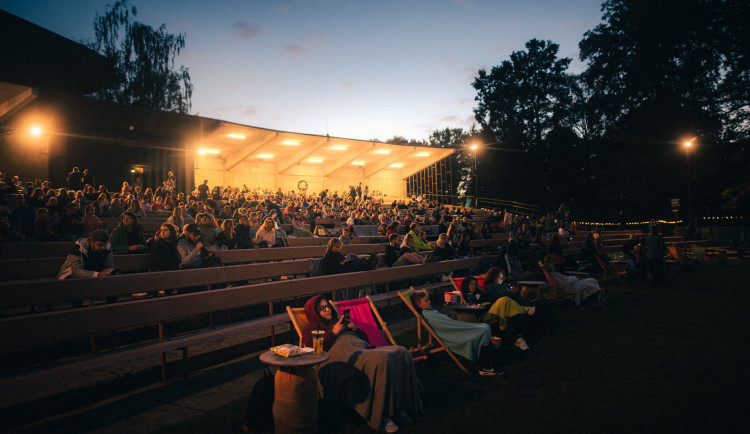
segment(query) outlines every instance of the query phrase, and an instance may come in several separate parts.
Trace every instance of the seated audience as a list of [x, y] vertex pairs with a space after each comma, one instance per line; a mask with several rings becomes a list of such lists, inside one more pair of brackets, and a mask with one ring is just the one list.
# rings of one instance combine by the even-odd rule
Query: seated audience
[[414, 244], [413, 250], [417, 253], [421, 252], [423, 250], [432, 250], [432, 245], [420, 237], [420, 231], [419, 224], [413, 222], [409, 228], [410, 229], [407, 235], [411, 235], [412, 240]]
[[211, 214], [206, 213], [202, 213], [197, 216], [196, 221], [197, 224], [201, 233], [201, 240], [207, 248], [214, 248], [217, 244], [217, 227], [216, 222]]
[[321, 263], [323, 274], [329, 275], [349, 272], [369, 270], [377, 267], [377, 255], [371, 255], [367, 260], [361, 260], [355, 255], [344, 256], [340, 251], [342, 244], [338, 238], [332, 238], [327, 245], [326, 251]]
[[319, 365], [317, 374], [323, 397], [334, 397], [347, 403], [363, 418], [370, 428], [391, 433], [396, 433], [400, 429], [396, 423], [409, 424], [414, 419], [423, 417], [422, 403], [419, 394], [420, 388], [412, 359], [408, 351], [400, 346], [385, 346], [371, 349], [366, 336], [353, 322], [340, 318], [335, 309], [322, 296], [316, 295], [305, 303], [305, 313], [309, 323], [302, 332], [304, 346], [312, 347], [312, 331], [320, 330], [325, 332], [323, 341], [324, 349], [329, 355], [328, 359]]
[[120, 218], [121, 214], [126, 211], [122, 208], [121, 203], [121, 199], [119, 198], [113, 198], [107, 212], [110, 217], [113, 217]]
[[177, 229], [173, 224], [165, 223], [161, 225], [160, 231], [155, 234], [153, 243], [150, 249], [151, 254], [150, 259], [150, 269], [153, 271], [160, 271], [175, 270], [179, 269], [182, 259], [177, 248], [177, 240], [178, 236]]
[[168, 217], [166, 222], [171, 224], [178, 228], [178, 231], [181, 231], [181, 228], [186, 224], [193, 222], [192, 219], [189, 222], [184, 216], [184, 211], [183, 207], [175, 207], [170, 217]]
[[63, 241], [72, 241], [86, 234], [85, 233], [81, 220], [82, 218], [79, 213], [76, 204], [72, 202], [65, 204], [65, 213], [59, 217], [57, 225], [57, 234], [61, 237]]
[[140, 201], [137, 199], [132, 199], [130, 202], [130, 207], [129, 205], [128, 211], [132, 212], [136, 217], [142, 219], [146, 217], [146, 212], [142, 207]]
[[82, 223], [85, 234], [92, 234], [94, 230], [100, 229], [104, 229], [104, 226], [100, 219], [95, 215], [95, 207], [92, 205], [87, 205], [85, 208], [85, 214], [82, 219]]
[[238, 224], [235, 228], [235, 237], [237, 241], [237, 248], [242, 249], [249, 249], [254, 247], [253, 240], [251, 233], [251, 227], [249, 222], [249, 218], [245, 215], [241, 215], [238, 220]]
[[313, 237], [313, 233], [306, 229], [305, 222], [300, 212], [296, 212], [292, 220], [293, 234], [296, 237]]
[[341, 236], [340, 234], [339, 239], [342, 243], [342, 245], [350, 245], [352, 242], [352, 238], [351, 234], [352, 228], [351, 226], [346, 226], [342, 228]]
[[77, 240], [74, 246], [68, 254], [65, 261], [61, 267], [58, 274], [58, 279], [75, 278], [100, 277], [106, 276], [111, 274], [115, 271], [113, 263], [113, 255], [109, 242], [109, 236], [105, 230], [95, 230], [90, 237]]
[[418, 290], [411, 293], [411, 301], [414, 307], [433, 329], [451, 351], [475, 363], [479, 368], [479, 375], [486, 376], [491, 376], [504, 373], [503, 369], [493, 363], [496, 354], [496, 349], [491, 340], [491, 327], [487, 324], [466, 322], [454, 320], [432, 308], [428, 293], [424, 290]]
[[109, 206], [110, 204], [105, 194], [99, 194], [94, 204], [95, 210], [95, 214], [100, 217], [104, 217], [109, 216]]
[[[388, 239], [388, 245], [386, 245], [385, 258], [386, 265], [390, 267], [395, 267], [404, 265], [419, 264], [424, 263], [425, 259], [422, 255], [401, 247], [398, 247], [399, 235], [393, 232]], [[409, 247], [408, 242], [406, 247]]]
[[181, 258], [180, 266], [184, 269], [222, 266], [221, 261], [212, 251], [208, 250], [200, 240], [201, 232], [197, 224], [187, 224], [183, 229], [183, 235], [178, 241], [177, 248]]
[[486, 293], [490, 303], [494, 303], [498, 299], [505, 296], [512, 297], [512, 289], [509, 283], [505, 279], [505, 272], [501, 269], [497, 267], [492, 267], [485, 273], [484, 288], [484, 292]]
[[456, 254], [455, 249], [449, 243], [447, 234], [441, 233], [438, 237], [435, 248], [433, 251], [432, 260], [435, 261], [450, 260], [455, 259]]
[[554, 268], [554, 263], [555, 259], [551, 256], [547, 256], [544, 260], [542, 267], [547, 271], [554, 281], [569, 293], [575, 295], [575, 304], [580, 305], [582, 301], [590, 298], [594, 302], [604, 303], [604, 299], [601, 288], [598, 282], [595, 278], [588, 278], [580, 279], [575, 276], [569, 276], [558, 273]]
[[219, 233], [216, 238], [216, 243], [219, 249], [224, 250], [233, 250], [238, 248], [238, 243], [235, 236], [234, 229], [234, 221], [230, 219], [225, 219], [222, 223], [222, 227]]
[[465, 300], [470, 303], [473, 299], [473, 303], [488, 305], [488, 310], [483, 316], [482, 321], [496, 324], [500, 331], [513, 337], [515, 346], [524, 351], [529, 349], [526, 341], [523, 336], [533, 334], [536, 329], [530, 318], [536, 313], [536, 307], [527, 307], [520, 305], [515, 301], [509, 297], [501, 297], [492, 302], [490, 301], [492, 297], [482, 290], [476, 278], [472, 276], [463, 278], [461, 290]]
[[139, 253], [147, 252], [143, 226], [137, 223], [137, 217], [131, 212], [127, 211], [121, 214], [121, 223], [117, 227], [113, 229], [110, 237], [110, 241], [114, 254]]
[[49, 215], [48, 208], [42, 207], [36, 210], [36, 218], [33, 225], [32, 234], [35, 241], [55, 241], [59, 238], [54, 233], [52, 228], [53, 220]]
[[268, 217], [263, 221], [263, 225], [258, 229], [255, 235], [254, 241], [257, 246], [262, 248], [273, 247], [283, 247], [284, 245], [282, 239], [277, 239], [275, 222], [272, 217]]

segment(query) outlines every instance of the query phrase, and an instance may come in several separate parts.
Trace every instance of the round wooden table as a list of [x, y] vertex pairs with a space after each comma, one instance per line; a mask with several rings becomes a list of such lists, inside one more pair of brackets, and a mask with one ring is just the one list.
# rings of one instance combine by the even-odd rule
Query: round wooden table
[[478, 323], [481, 316], [487, 309], [485, 306], [478, 305], [458, 304], [450, 306], [456, 313], [456, 319], [460, 321]]
[[628, 261], [620, 260], [611, 260], [610, 262], [612, 265], [615, 272], [620, 273], [626, 271], [629, 263]]
[[316, 372], [314, 366], [327, 360], [330, 356], [327, 352], [317, 355], [311, 353], [305, 353], [299, 356], [286, 358], [277, 355], [270, 350], [260, 355], [259, 360], [266, 364], [278, 367], [275, 377], [275, 394], [273, 406], [275, 433], [316, 433], [317, 429], [318, 405], [318, 397]]
[[521, 297], [527, 300], [534, 300], [540, 298], [540, 287], [548, 283], [544, 281], [518, 281], [517, 283], [522, 286], [521, 293], [520, 292]]

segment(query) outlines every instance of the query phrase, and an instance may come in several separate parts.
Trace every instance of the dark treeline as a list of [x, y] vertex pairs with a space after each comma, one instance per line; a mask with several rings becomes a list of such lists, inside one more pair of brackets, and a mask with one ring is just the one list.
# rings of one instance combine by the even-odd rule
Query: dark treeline
[[[581, 60], [586, 63], [586, 70], [577, 76], [568, 72], [571, 59], [558, 57], [559, 46], [551, 41], [533, 39], [521, 50], [488, 71], [480, 69], [472, 85], [476, 90], [475, 118], [479, 126], [476, 131], [438, 130], [430, 139], [431, 145], [461, 145], [466, 151], [471, 138], [486, 144], [479, 157], [479, 195], [535, 203], [548, 210], [573, 197], [575, 209], [616, 214], [623, 212], [628, 218], [670, 216], [669, 198], [681, 198], [680, 218], [687, 219], [688, 180], [691, 186], [693, 215], [750, 214], [750, 158], [746, 152], [750, 114], [750, 61], [748, 57], [750, 2], [746, 0], [608, 0], [602, 4], [603, 23], [586, 32], [579, 44]], [[473, 179], [464, 167], [459, 188], [473, 196]], [[685, 141], [693, 141], [688, 160]], [[462, 159], [469, 165], [470, 155]]]

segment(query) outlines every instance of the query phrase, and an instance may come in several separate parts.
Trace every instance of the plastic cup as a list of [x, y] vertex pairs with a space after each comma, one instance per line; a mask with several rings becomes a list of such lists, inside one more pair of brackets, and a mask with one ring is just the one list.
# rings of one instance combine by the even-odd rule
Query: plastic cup
[[321, 354], [323, 351], [323, 337], [325, 332], [320, 330], [315, 330], [317, 331], [312, 331], [313, 339], [313, 354]]

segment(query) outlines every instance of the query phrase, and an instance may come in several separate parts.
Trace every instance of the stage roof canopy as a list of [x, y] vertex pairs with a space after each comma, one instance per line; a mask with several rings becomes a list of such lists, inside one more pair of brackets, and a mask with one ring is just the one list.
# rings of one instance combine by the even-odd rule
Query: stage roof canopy
[[364, 171], [364, 177], [369, 178], [383, 170], [400, 170], [402, 179], [452, 154], [455, 149], [433, 147], [398, 145], [386, 143], [272, 130], [225, 122], [220, 122], [217, 128], [203, 137], [196, 146], [196, 151], [200, 153], [220, 153], [225, 162], [223, 170], [230, 170], [244, 161], [276, 163], [276, 173], [282, 175], [295, 166], [323, 166], [323, 176], [329, 176], [338, 169], [348, 167], [361, 167]]

